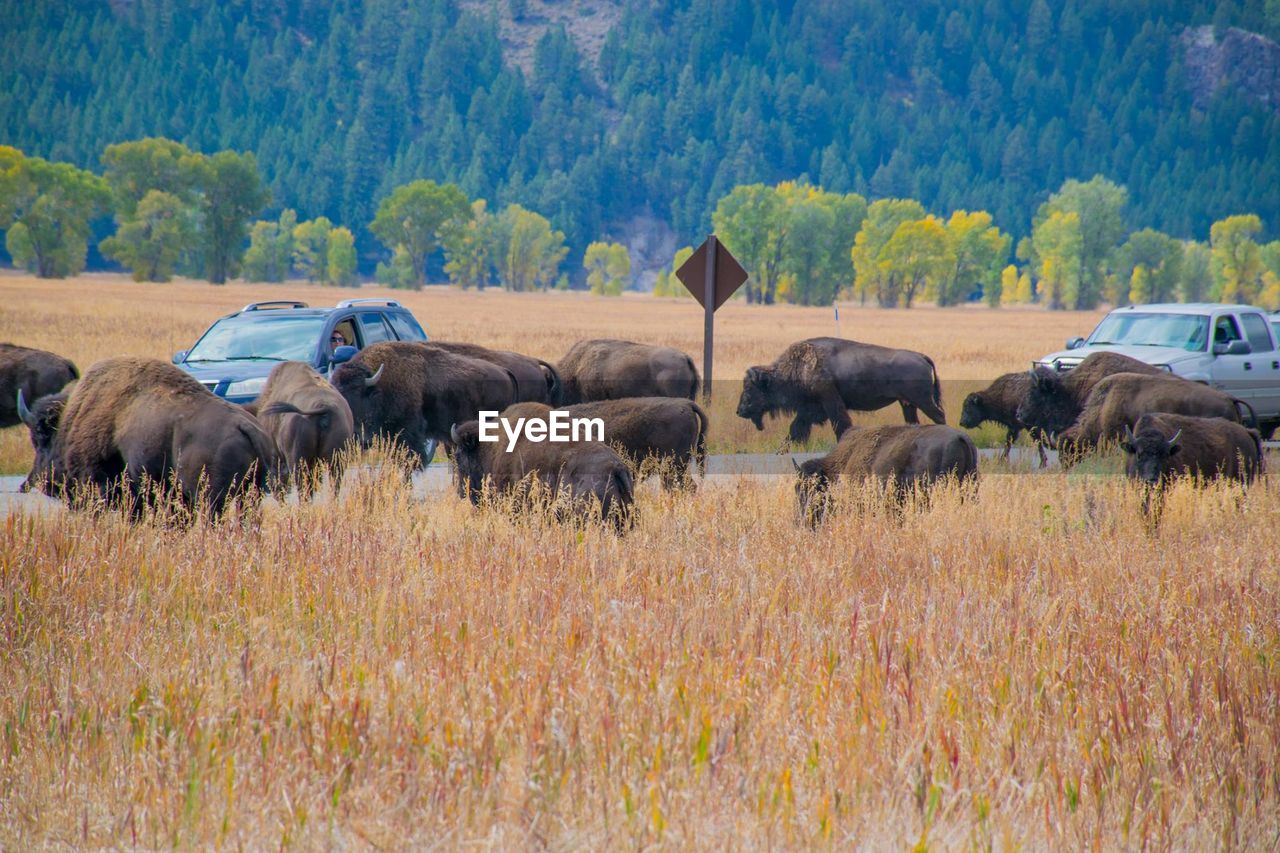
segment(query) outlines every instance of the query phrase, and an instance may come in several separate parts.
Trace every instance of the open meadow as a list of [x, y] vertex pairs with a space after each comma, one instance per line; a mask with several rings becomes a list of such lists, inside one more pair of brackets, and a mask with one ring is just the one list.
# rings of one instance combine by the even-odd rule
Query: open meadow
[[[310, 505], [267, 501], [256, 521], [180, 528], [104, 514], [23, 510], [0, 517], [0, 847], [83, 846], [620, 848], [865, 847], [1275, 848], [1280, 839], [1280, 476], [1252, 486], [1174, 487], [1157, 531], [1142, 521], [1139, 492], [1119, 477], [1019, 469], [985, 460], [976, 497], [949, 487], [896, 513], [856, 489], [817, 531], [798, 524], [791, 477], [741, 477], [670, 495], [648, 481], [637, 492], [638, 525], [627, 534], [474, 508], [448, 493], [414, 499], [394, 472], [370, 473]], [[0, 339], [59, 351], [82, 365], [119, 352], [163, 357], [190, 344], [215, 316], [256, 299], [293, 296], [328, 305], [354, 292], [278, 286], [143, 285], [108, 275], [52, 283], [0, 275]], [[701, 316], [691, 301], [439, 291], [398, 293], [434, 337], [467, 340], [555, 359], [579, 336], [624, 336], [700, 352]], [[984, 382], [1092, 328], [1097, 315], [978, 309], [883, 311], [841, 306], [843, 335], [928, 352], [944, 378]], [[760, 434], [732, 414], [741, 373], [799, 338], [835, 332], [830, 309], [728, 305], [718, 314], [717, 395], [711, 421], [712, 451], [776, 447], [783, 423]], [[24, 467], [25, 430], [3, 431], [7, 471]], [[959, 415], [958, 385], [946, 385], [949, 420]]]

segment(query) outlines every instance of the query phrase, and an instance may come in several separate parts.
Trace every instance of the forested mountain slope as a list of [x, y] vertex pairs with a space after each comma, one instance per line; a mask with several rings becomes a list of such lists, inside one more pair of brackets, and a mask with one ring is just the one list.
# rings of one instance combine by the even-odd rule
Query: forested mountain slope
[[[644, 214], [671, 225], [682, 244], [700, 240], [717, 200], [738, 184], [804, 176], [830, 190], [918, 198], [929, 210], [986, 209], [1015, 237], [1027, 234], [1034, 209], [1067, 178], [1103, 174], [1130, 189], [1129, 223], [1187, 237], [1204, 235], [1212, 220], [1241, 210], [1259, 213], [1269, 236], [1280, 224], [1280, 101], [1268, 96], [1266, 59], [1280, 29], [1276, 2], [1004, 1], [892, 4], [859, 0], [675, 0], [630, 3], [523, 0], [460, 5], [454, 0], [269, 0], [208, 4], [166, 0], [3, 0], [0, 11], [0, 140], [32, 154], [93, 167], [106, 144], [159, 134], [201, 150], [253, 150], [273, 190], [274, 206], [351, 225], [365, 250], [376, 248], [366, 230], [381, 197], [416, 176], [457, 182], [470, 197], [530, 206], [565, 231], [574, 250]], [[1211, 52], [1218, 43], [1246, 43], [1246, 67]], [[595, 62], [578, 48], [613, 20]], [[1187, 46], [1200, 50], [1188, 71]]]

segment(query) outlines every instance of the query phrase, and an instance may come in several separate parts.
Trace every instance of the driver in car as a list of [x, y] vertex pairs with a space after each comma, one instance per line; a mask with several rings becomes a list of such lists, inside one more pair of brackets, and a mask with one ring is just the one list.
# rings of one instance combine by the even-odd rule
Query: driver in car
[[335, 329], [331, 335], [330, 342], [330, 349], [331, 355], [337, 348], [347, 344], [344, 334], [339, 330]]

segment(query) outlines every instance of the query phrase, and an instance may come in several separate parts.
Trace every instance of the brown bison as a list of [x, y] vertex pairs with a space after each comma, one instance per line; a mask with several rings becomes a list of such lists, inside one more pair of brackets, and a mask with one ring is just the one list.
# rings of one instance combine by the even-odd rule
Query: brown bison
[[1076, 422], [1093, 388], [1105, 377], [1118, 373], [1128, 373], [1169, 376], [1168, 372], [1127, 356], [1112, 352], [1097, 352], [1088, 356], [1075, 368], [1063, 374], [1045, 366], [1038, 366], [1029, 372], [1030, 387], [1015, 412], [1017, 418], [1027, 429], [1038, 429], [1043, 436], [1063, 432]]
[[188, 509], [202, 505], [217, 516], [234, 497], [256, 494], [254, 486], [261, 490], [278, 461], [271, 438], [250, 413], [212, 394], [192, 377], [170, 364], [152, 359], [119, 357], [95, 363], [69, 395], [42, 399], [30, 410], [20, 397], [19, 410], [31, 433], [36, 461], [23, 489], [41, 486], [47, 494], [73, 500], [82, 496], [102, 498], [108, 505], [126, 505], [136, 515], [157, 496], [172, 496]]
[[554, 406], [559, 404], [561, 396], [561, 379], [556, 367], [545, 361], [514, 352], [491, 349], [471, 343], [433, 341], [422, 345], [444, 350], [464, 356], [490, 362], [511, 371], [517, 383], [517, 402], [539, 402]]
[[919, 353], [823, 336], [798, 342], [787, 348], [772, 365], [748, 368], [737, 410], [738, 416], [752, 421], [759, 431], [764, 429], [763, 416], [777, 413], [794, 414], [789, 433], [790, 441], [803, 442], [808, 438], [812, 427], [829, 421], [838, 439], [852, 424], [848, 411], [873, 411], [898, 401], [907, 423], [918, 424], [917, 408], [938, 424], [945, 423], [939, 379], [932, 359]]
[[0, 428], [15, 426], [23, 422], [15, 405], [18, 392], [22, 392], [25, 400], [30, 404], [42, 397], [55, 394], [80, 376], [76, 366], [69, 360], [50, 352], [6, 343], [0, 343]]
[[873, 427], [852, 427], [846, 431], [834, 449], [824, 457], [809, 460], [797, 466], [798, 479], [796, 489], [801, 516], [811, 524], [819, 522], [829, 509], [829, 495], [831, 483], [841, 478], [857, 482], [873, 478], [883, 485], [892, 487], [894, 498], [900, 499], [917, 486], [926, 489], [947, 476], [966, 484], [976, 483], [978, 472], [978, 452], [972, 440], [965, 432], [943, 425], [896, 425]]
[[377, 437], [387, 438], [405, 449], [416, 468], [429, 464], [428, 442], [449, 443], [451, 425], [476, 419], [481, 410], [501, 411], [516, 401], [516, 380], [510, 371], [492, 363], [409, 342], [374, 343], [334, 370], [330, 380], [350, 406], [357, 434], [366, 447]]
[[1121, 446], [1126, 455], [1126, 474], [1150, 486], [1159, 486], [1176, 477], [1191, 476], [1206, 480], [1221, 477], [1248, 483], [1262, 472], [1263, 458], [1260, 433], [1229, 420], [1161, 413], [1149, 413], [1141, 416], [1132, 429], [1126, 424]]
[[561, 404], [568, 405], [586, 402], [634, 397], [669, 397], [695, 399], [700, 386], [700, 379], [692, 360], [687, 354], [672, 348], [611, 339], [579, 340], [557, 364], [562, 384]]
[[1127, 427], [1143, 415], [1150, 412], [1221, 418], [1239, 423], [1242, 419], [1241, 410], [1246, 404], [1222, 392], [1199, 383], [1162, 372], [1154, 375], [1146, 374], [1119, 373], [1104, 377], [1093, 389], [1076, 423], [1056, 437], [1062, 463], [1067, 464], [1102, 443], [1118, 441]]
[[[478, 505], [486, 487], [496, 496], [510, 495], [531, 501], [535, 496], [535, 482], [545, 497], [554, 499], [580, 517], [606, 519], [620, 530], [631, 524], [634, 495], [633, 477], [627, 463], [607, 444], [592, 441], [536, 442], [522, 434], [509, 451], [505, 440], [481, 442], [479, 421], [472, 420], [452, 427], [456, 483], [459, 494]], [[545, 420], [549, 417], [550, 407], [534, 403], [521, 403], [507, 408], [501, 416], [513, 424], [520, 418]]]
[[340, 479], [341, 452], [354, 437], [352, 412], [344, 397], [309, 365], [303, 362], [283, 362], [273, 369], [261, 394], [247, 409], [256, 414], [275, 442], [280, 454], [281, 475], [285, 482], [292, 481], [314, 494], [316, 466], [328, 464], [336, 486]]
[[605, 442], [622, 449], [624, 455], [639, 466], [649, 459], [660, 463], [663, 486], [668, 489], [690, 484], [690, 466], [696, 463], [700, 473], [705, 473], [706, 445], [708, 419], [704, 410], [694, 401], [665, 397], [644, 397], [586, 403], [566, 407], [566, 411], [574, 418], [598, 418], [603, 422]]
[[[988, 420], [1006, 427], [1006, 443], [1001, 458], [1008, 460], [1013, 444], [1026, 426], [1017, 417], [1017, 409], [1029, 391], [1032, 379], [1025, 371], [1003, 374], [992, 382], [986, 389], [969, 394], [964, 400], [959, 425], [966, 429], [975, 429]], [[1041, 467], [1045, 467], [1047, 460], [1044, 444], [1039, 440], [1038, 430], [1031, 430], [1036, 441]]]

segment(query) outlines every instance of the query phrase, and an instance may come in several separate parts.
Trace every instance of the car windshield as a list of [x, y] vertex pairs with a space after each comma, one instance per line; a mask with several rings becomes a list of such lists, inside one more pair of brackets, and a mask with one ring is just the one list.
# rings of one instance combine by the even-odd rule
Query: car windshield
[[1145, 313], [1125, 312], [1111, 314], [1104, 318], [1087, 341], [1091, 345], [1102, 345], [1106, 344], [1181, 348], [1193, 352], [1205, 350], [1208, 339], [1209, 318], [1204, 315]]
[[250, 361], [276, 361], [297, 360], [311, 362], [324, 325], [324, 316], [280, 316], [265, 320], [249, 320], [239, 317], [226, 318], [215, 323], [198, 342], [186, 357], [186, 362], [241, 360]]

